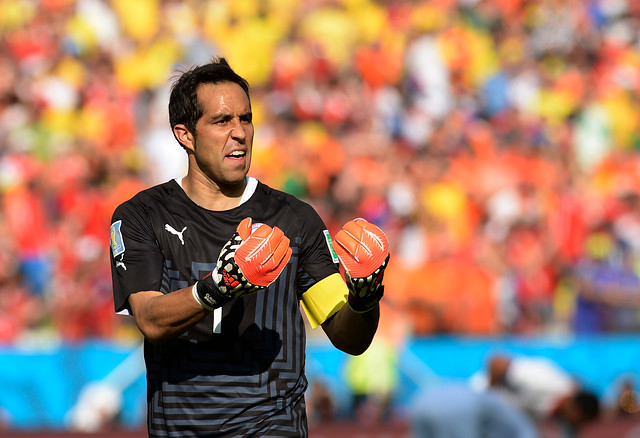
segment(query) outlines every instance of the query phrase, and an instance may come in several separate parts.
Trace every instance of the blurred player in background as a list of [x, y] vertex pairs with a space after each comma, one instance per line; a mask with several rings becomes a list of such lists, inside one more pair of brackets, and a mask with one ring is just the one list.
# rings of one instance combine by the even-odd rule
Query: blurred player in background
[[561, 432], [567, 437], [575, 436], [584, 426], [593, 421], [599, 416], [600, 406], [597, 396], [581, 387], [577, 381], [563, 369], [549, 359], [542, 357], [511, 356], [502, 354], [496, 354], [489, 359], [485, 383], [491, 388], [505, 395], [510, 402], [521, 409], [539, 424], [551, 423], [559, 426]]
[[535, 426], [526, 414], [492, 391], [478, 391], [462, 383], [441, 383], [422, 391], [411, 404], [409, 415], [411, 438], [538, 438], [539, 434]]
[[[310, 205], [247, 176], [250, 166], [254, 131], [248, 83], [233, 71], [223, 57], [183, 73], [173, 85], [169, 105], [170, 122], [175, 137], [188, 154], [188, 175], [144, 190], [114, 210], [111, 228], [111, 262], [116, 312], [131, 313], [144, 337], [148, 393], [148, 431], [150, 436], [174, 437], [217, 436], [304, 437], [308, 434], [305, 407], [305, 328], [300, 302], [313, 329], [320, 325], [334, 345], [348, 354], [359, 355], [369, 347], [378, 326], [383, 273], [389, 259], [387, 238], [379, 228], [363, 219], [349, 221], [332, 241], [323, 221]], [[345, 268], [346, 285], [339, 272], [339, 261]]]

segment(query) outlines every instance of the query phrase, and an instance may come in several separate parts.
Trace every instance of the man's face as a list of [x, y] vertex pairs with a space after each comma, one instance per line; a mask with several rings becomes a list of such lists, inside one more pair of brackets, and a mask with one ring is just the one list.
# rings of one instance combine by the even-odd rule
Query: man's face
[[225, 82], [217, 84], [206, 84], [199, 86], [197, 91], [198, 99], [204, 110], [203, 114], [196, 125], [193, 147], [195, 158], [199, 168], [207, 177], [219, 186], [227, 186], [242, 183], [250, 168], [251, 153], [254, 131], [250, 101], [243, 89], [238, 84]]

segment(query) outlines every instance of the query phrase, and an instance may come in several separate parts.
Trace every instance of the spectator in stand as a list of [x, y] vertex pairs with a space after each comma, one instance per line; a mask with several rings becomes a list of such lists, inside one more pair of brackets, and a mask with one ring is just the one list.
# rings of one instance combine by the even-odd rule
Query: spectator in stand
[[573, 274], [578, 294], [576, 298], [573, 326], [574, 333], [628, 332], [639, 330], [638, 309], [640, 305], [640, 279], [633, 265], [634, 259], [632, 251], [623, 241], [617, 240], [610, 223], [605, 222], [593, 230], [585, 241], [585, 255], [575, 267]]

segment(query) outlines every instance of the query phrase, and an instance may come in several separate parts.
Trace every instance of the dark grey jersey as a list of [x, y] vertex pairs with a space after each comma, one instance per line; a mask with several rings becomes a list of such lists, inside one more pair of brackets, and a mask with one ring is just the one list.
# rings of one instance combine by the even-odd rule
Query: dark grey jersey
[[254, 222], [280, 227], [290, 240], [293, 253], [289, 263], [279, 277], [267, 290], [233, 300], [213, 312], [181, 336], [160, 346], [145, 342], [148, 394], [148, 427], [150, 436], [166, 437], [219, 436], [301, 437], [307, 435], [304, 396], [307, 384], [304, 374], [305, 348], [305, 329], [299, 301], [303, 293], [322, 279], [339, 271], [331, 255], [324, 231], [326, 226], [311, 206], [291, 196], [258, 183], [250, 198], [234, 209], [220, 212], [203, 209], [189, 199], [176, 181], [172, 180], [141, 192], [117, 208], [113, 216], [111, 228], [111, 258], [115, 311], [128, 312], [128, 295], [140, 291], [153, 290], [169, 293], [193, 284], [213, 269], [222, 246], [229, 240], [241, 220], [250, 216]]

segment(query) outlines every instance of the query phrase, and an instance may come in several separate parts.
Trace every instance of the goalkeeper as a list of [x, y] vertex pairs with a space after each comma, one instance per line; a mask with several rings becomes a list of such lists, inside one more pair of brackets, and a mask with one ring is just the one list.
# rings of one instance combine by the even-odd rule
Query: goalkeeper
[[[248, 84], [232, 70], [223, 57], [183, 73], [171, 88], [169, 115], [173, 134], [188, 156], [188, 175], [142, 191], [116, 208], [111, 223], [111, 261], [115, 309], [118, 313], [131, 314], [144, 337], [144, 351], [147, 374], [147, 422], [149, 436], [176, 437], [220, 436], [303, 437], [308, 435], [305, 408], [305, 328], [301, 306], [313, 328], [321, 326], [335, 347], [354, 356], [362, 353], [369, 347], [378, 325], [383, 273], [389, 257], [387, 238], [379, 228], [360, 218], [347, 223], [332, 241], [321, 218], [310, 205], [247, 176], [250, 166], [254, 131]], [[341, 262], [345, 270], [346, 284], [338, 271]]]

